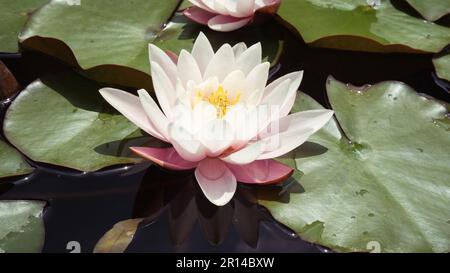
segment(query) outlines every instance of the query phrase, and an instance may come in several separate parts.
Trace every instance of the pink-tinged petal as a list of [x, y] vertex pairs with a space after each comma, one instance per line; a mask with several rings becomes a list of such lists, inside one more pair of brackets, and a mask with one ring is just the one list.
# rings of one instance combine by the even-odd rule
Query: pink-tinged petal
[[263, 151], [262, 148], [262, 143], [258, 142], [256, 143], [247, 145], [247, 146], [235, 152], [230, 154], [225, 157], [221, 158], [224, 161], [231, 164], [242, 165], [248, 164], [256, 160]]
[[149, 160], [162, 167], [173, 170], [188, 170], [193, 169], [197, 166], [198, 162], [192, 162], [184, 160], [176, 151], [174, 148], [163, 148], [141, 147], [130, 147], [130, 149], [138, 155]]
[[238, 181], [243, 183], [254, 184], [272, 184], [279, 183], [283, 181], [291, 176], [294, 170], [288, 166], [285, 165], [274, 160], [258, 160], [246, 165], [238, 165], [226, 164], [233, 173]]
[[144, 110], [148, 118], [161, 135], [168, 139], [168, 134], [167, 130], [168, 126], [168, 120], [166, 116], [162, 113], [155, 101], [151, 97], [146, 90], [142, 89], [138, 91], [139, 99]]
[[176, 101], [176, 85], [173, 85], [171, 81], [167, 75], [158, 63], [151, 61], [151, 72], [152, 80], [155, 92], [158, 102], [167, 118], [172, 119], [172, 109]]
[[236, 12], [233, 14], [231, 15], [238, 17], [245, 17], [252, 16], [254, 12], [255, 6], [255, 1], [253, 0], [239, 0], [238, 2], [237, 0]]
[[166, 50], [165, 52], [167, 55], [172, 61], [175, 65], [178, 63], [178, 55], [173, 52], [169, 50]]
[[256, 0], [255, 2], [257, 11], [261, 13], [275, 14], [278, 10], [280, 6], [281, 2], [281, 0]]
[[165, 73], [169, 79], [173, 86], [175, 86], [177, 79], [177, 69], [175, 64], [168, 55], [164, 51], [152, 44], [149, 44], [149, 52], [150, 62], [156, 62], [162, 69]]
[[278, 157], [287, 153], [301, 145], [313, 134], [325, 125], [330, 120], [334, 113], [333, 111], [324, 109], [322, 110], [314, 110], [299, 112], [290, 115], [280, 119], [279, 121], [275, 121], [277, 126], [270, 126], [268, 127], [275, 127], [273, 132], [269, 132], [268, 136], [264, 137], [260, 140], [264, 143], [266, 151], [257, 158], [260, 160]]
[[183, 11], [183, 15], [195, 22], [202, 25], [208, 25], [208, 21], [218, 15], [215, 13], [210, 12], [204, 9], [194, 6], [195, 7], [190, 7], [186, 9]]
[[129, 120], [137, 126], [149, 134], [163, 141], [167, 142], [167, 140], [163, 134], [151, 123], [138, 97], [127, 92], [121, 90], [110, 88], [104, 88], [100, 89], [100, 93], [106, 101], [110, 104], [123, 115]]
[[212, 59], [214, 55], [214, 51], [209, 41], [203, 32], [200, 32], [194, 43], [192, 51], [192, 55], [195, 59], [197, 63], [200, 70], [202, 76], [204, 75], [206, 68]]
[[208, 21], [208, 26], [212, 29], [216, 31], [224, 32], [228, 32], [239, 29], [240, 28], [248, 24], [252, 19], [252, 17], [248, 17], [240, 18], [223, 15], [217, 15]]
[[201, 161], [198, 165], [195, 171], [195, 176], [198, 182], [200, 187], [208, 200], [217, 206], [222, 206], [227, 204], [231, 200], [235, 193], [237, 185], [236, 179], [232, 172], [228, 168], [225, 164], [218, 159], [208, 158]]

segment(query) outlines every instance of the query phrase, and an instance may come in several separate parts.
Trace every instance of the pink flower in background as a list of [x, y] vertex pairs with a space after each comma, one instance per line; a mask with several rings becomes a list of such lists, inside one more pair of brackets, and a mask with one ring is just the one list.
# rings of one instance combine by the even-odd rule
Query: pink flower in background
[[281, 182], [292, 174], [293, 169], [272, 159], [294, 150], [329, 121], [333, 114], [332, 110], [311, 110], [288, 115], [294, 104], [298, 88], [304, 72], [300, 71], [285, 75], [266, 86], [270, 66], [268, 62], [262, 62], [262, 51], [260, 42], [248, 48], [243, 42], [233, 47], [226, 43], [215, 53], [206, 37], [202, 32], [196, 40], [191, 53], [182, 50], [179, 57], [168, 55], [156, 46], [150, 45], [151, 72], [155, 93], [159, 106], [146, 90], [138, 90], [139, 97], [121, 90], [110, 88], [100, 89], [101, 96], [132, 122], [151, 135], [173, 146], [169, 148], [135, 147], [131, 148], [137, 154], [165, 168], [175, 170], [188, 170], [195, 169], [195, 176], [205, 196], [218, 207], [227, 204], [233, 196], [236, 190], [237, 182], [256, 184], [265, 184]]
[[213, 30], [225, 32], [232, 31], [240, 28], [251, 22], [256, 12], [275, 13], [280, 5], [280, 0], [189, 0], [194, 6], [183, 11], [184, 15], [194, 21], [200, 24], [207, 25]]

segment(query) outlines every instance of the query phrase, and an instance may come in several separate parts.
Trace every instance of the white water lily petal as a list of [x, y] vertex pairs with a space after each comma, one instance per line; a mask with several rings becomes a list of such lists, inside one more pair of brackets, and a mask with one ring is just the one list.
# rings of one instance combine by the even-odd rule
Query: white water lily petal
[[233, 46], [233, 49], [236, 61], [240, 56], [241, 54], [247, 50], [247, 47], [245, 43], [243, 42], [241, 42]]
[[173, 86], [175, 86], [177, 79], [177, 69], [176, 65], [173, 61], [164, 51], [157, 47], [151, 44], [149, 44], [149, 52], [150, 62], [156, 62], [162, 69], [168, 77], [170, 80]]
[[215, 119], [210, 121], [198, 132], [197, 136], [200, 141], [206, 149], [206, 155], [209, 157], [216, 157], [220, 155], [227, 149], [230, 147], [234, 139], [234, 134], [233, 129], [227, 121], [223, 119]]
[[162, 113], [160, 109], [156, 103], [146, 90], [142, 89], [137, 91], [139, 92], [138, 93], [140, 101], [143, 107], [148, 118], [158, 131], [159, 132], [167, 139], [168, 139], [168, 131], [167, 133], [168, 123], [169, 123], [167, 117]]
[[196, 6], [212, 13], [216, 13], [215, 12], [214, 10], [209, 8], [206, 4], [204, 4], [202, 0], [187, 0], [190, 2], [195, 6]]
[[209, 122], [217, 119], [217, 109], [212, 105], [206, 102], [202, 101], [202, 102], [197, 103], [193, 111], [193, 118], [194, 122], [193, 129], [196, 132], [205, 126]]
[[236, 69], [243, 71], [247, 76], [257, 65], [261, 64], [262, 60], [262, 50], [261, 43], [256, 43], [241, 54], [239, 56], [236, 60]]
[[[290, 88], [292, 81], [291, 79], [287, 78], [284, 81], [279, 84], [276, 85], [272, 92], [271, 92], [266, 96], [262, 99], [262, 103], [263, 103], [270, 106], [277, 107], [278, 109], [278, 113], [280, 113], [281, 109], [284, 104], [286, 99], [290, 94], [289, 94], [291, 90]], [[279, 118], [279, 115], [272, 117], [275, 118]], [[296, 92], [295, 89], [294, 92]]]
[[246, 79], [245, 75], [242, 71], [238, 70], [236, 70], [227, 75], [222, 84], [223, 88], [227, 91], [230, 98], [235, 98], [238, 94], [243, 92], [247, 86], [246, 85]]
[[237, 2], [236, 13], [234, 14], [233, 15], [237, 17], [247, 17], [253, 15], [254, 11], [255, 4], [255, 0], [238, 0], [240, 1], [235, 1]]
[[[247, 83], [247, 89], [243, 94], [242, 99], [249, 103], [253, 105], [259, 105], [260, 101], [254, 99], [261, 99], [267, 82], [269, 73], [270, 63], [264, 61], [264, 63], [257, 65], [249, 74], [246, 79]], [[262, 93], [259, 97], [252, 93], [256, 91]], [[247, 101], [250, 97], [251, 95], [254, 101]]]
[[[146, 132], [155, 137], [163, 141], [168, 141], [165, 137], [150, 121], [139, 99], [139, 97], [118, 89], [110, 88], [100, 88], [100, 93], [105, 100], [129, 120], [137, 126]], [[161, 118], [166, 119], [165, 115]]]
[[236, 179], [232, 172], [228, 168], [225, 164], [218, 159], [212, 159], [208, 158], [200, 162], [195, 171], [195, 176], [198, 182], [200, 187], [207, 198], [211, 202], [217, 206], [222, 206], [226, 204], [231, 200], [235, 193], [237, 185]]
[[240, 28], [244, 26], [249, 23], [252, 19], [252, 17], [242, 18], [238, 18], [225, 15], [217, 15], [208, 21], [208, 26], [212, 29], [216, 31], [226, 32], [235, 30]]
[[230, 109], [225, 118], [232, 126], [234, 131], [235, 137], [233, 144], [233, 148], [240, 148], [257, 135], [259, 131], [259, 122], [260, 124], [259, 115], [259, 111], [258, 107], [248, 107], [241, 103], [239, 103]]
[[192, 55], [185, 50], [183, 49], [180, 54], [178, 61], [177, 70], [179, 79], [180, 79], [183, 86], [187, 86], [187, 82], [189, 81], [193, 81], [198, 84], [202, 82], [202, 75], [196, 61]]
[[255, 0], [255, 9], [259, 9], [265, 7], [267, 5], [266, 1], [272, 1], [270, 0]]
[[222, 158], [222, 160], [228, 163], [237, 165], [241, 165], [248, 164], [256, 160], [260, 155], [263, 151], [263, 146], [261, 142], [257, 142], [253, 144], [250, 144], [244, 148], [233, 153], [227, 156]]
[[195, 162], [202, 160], [206, 157], [205, 153], [205, 149], [198, 139], [195, 138], [193, 134], [192, 134], [181, 126], [179, 124], [171, 123], [168, 127], [168, 132], [170, 141], [173, 146], [182, 158], [188, 161]]
[[278, 157], [287, 153], [304, 143], [309, 137], [325, 125], [330, 120], [334, 113], [332, 110], [320, 110], [314, 110], [299, 112], [282, 118], [278, 121], [279, 131], [272, 134], [260, 140], [265, 146], [265, 152], [258, 157], [258, 160], [267, 159]]
[[187, 91], [191, 99], [195, 100], [196, 95], [198, 91], [201, 91], [204, 96], [208, 96], [213, 92], [217, 90], [219, 86], [219, 81], [217, 77], [212, 77], [207, 80], [201, 83], [202, 84], [197, 84], [193, 81], [189, 81], [187, 84]]
[[229, 44], [225, 44], [220, 47], [213, 57], [211, 61], [208, 65], [205, 71], [204, 75], [204, 79], [212, 78], [213, 77], [217, 77], [218, 81], [221, 83], [230, 72], [235, 70], [234, 67], [235, 60], [234, 59], [234, 53], [232, 48]]
[[312, 128], [303, 128], [303, 129], [292, 131], [287, 131], [261, 140], [263, 147], [266, 151], [264, 152], [257, 158], [258, 160], [269, 159], [281, 156], [295, 149], [306, 141], [314, 132]]
[[177, 81], [176, 91], [176, 95], [177, 99], [175, 103], [175, 107], [179, 102], [187, 107], [192, 108], [191, 99], [190, 93], [187, 90], [183, 85], [180, 80]]
[[176, 99], [176, 91], [175, 86], [173, 86], [170, 80], [164, 71], [159, 64], [155, 62], [151, 62], [151, 74], [154, 88], [156, 96], [161, 107], [164, 113], [170, 121], [172, 117], [172, 107], [174, 106]]
[[303, 71], [296, 71], [298, 72], [293, 72], [285, 75], [277, 79], [272, 82], [265, 88], [264, 97], [263, 103], [267, 102], [266, 97], [272, 93], [279, 84], [283, 83], [287, 79], [291, 80], [292, 85], [291, 83], [290, 89], [294, 89], [297, 91], [301, 83], [303, 76]]
[[187, 105], [184, 104], [180, 102], [181, 103], [177, 103], [173, 109], [173, 113], [174, 117], [172, 123], [177, 126], [181, 127], [191, 134], [195, 134], [195, 122], [191, 108]]
[[[303, 76], [303, 71], [298, 71], [286, 75], [276, 80], [267, 86], [264, 92], [262, 103], [269, 104], [276, 104], [280, 106], [280, 118], [288, 115], [294, 104], [297, 91], [301, 83]], [[291, 80], [288, 90], [283, 90], [282, 88], [278, 88], [280, 84], [281, 84], [287, 80]], [[279, 99], [274, 101], [274, 97], [280, 98], [281, 96], [284, 100]], [[282, 92], [282, 94], [276, 94], [276, 92]]]
[[203, 32], [200, 32], [200, 33], [194, 43], [191, 55], [195, 58], [203, 78], [206, 68], [212, 59], [214, 55], [214, 52], [212, 47], [209, 41]]
[[212, 0], [202, 0], [203, 2], [209, 9], [214, 10], [215, 13], [217, 13], [225, 15], [229, 15], [229, 12], [227, 8], [224, 4], [226, 4], [222, 1]]

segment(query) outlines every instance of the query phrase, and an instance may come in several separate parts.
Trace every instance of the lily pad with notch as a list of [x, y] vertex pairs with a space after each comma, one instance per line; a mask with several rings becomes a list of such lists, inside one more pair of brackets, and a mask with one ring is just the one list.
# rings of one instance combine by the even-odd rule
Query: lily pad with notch
[[109, 106], [101, 97], [98, 91], [101, 86], [72, 72], [62, 70], [60, 73], [52, 74], [35, 81], [25, 88], [12, 103], [5, 115], [4, 126], [4, 132], [9, 141], [24, 154], [34, 161], [57, 165], [83, 171], [94, 171], [114, 165], [139, 163], [140, 159], [131, 155], [128, 147], [134, 145], [152, 144], [154, 139], [144, 134], [133, 124]]
[[[381, 252], [448, 252], [450, 244], [450, 174], [449, 170], [450, 136], [450, 124], [446, 105], [429, 98], [425, 98], [401, 82], [385, 82], [362, 88], [350, 86], [329, 78], [327, 85], [328, 97], [337, 117], [308, 140], [327, 149], [314, 155], [302, 146], [282, 159], [298, 169], [292, 178], [303, 187], [304, 191], [296, 191], [286, 187], [269, 195], [260, 193], [259, 202], [268, 209], [277, 220], [294, 230], [304, 239], [330, 248], [336, 251], [370, 251], [376, 243]], [[300, 94], [296, 103], [297, 109], [321, 109], [321, 105], [305, 94]]]

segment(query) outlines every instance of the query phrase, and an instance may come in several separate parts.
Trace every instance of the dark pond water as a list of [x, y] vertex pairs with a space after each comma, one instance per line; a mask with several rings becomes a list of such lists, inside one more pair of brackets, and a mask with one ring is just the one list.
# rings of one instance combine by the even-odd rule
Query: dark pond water
[[[0, 181], [0, 199], [37, 199], [49, 201], [45, 214], [46, 238], [43, 252], [68, 252], [67, 243], [74, 240], [80, 243], [82, 252], [91, 252], [99, 239], [117, 222], [132, 218], [147, 218], [140, 225], [134, 239], [128, 247], [128, 252], [327, 252], [324, 248], [303, 241], [287, 228], [275, 222], [264, 208], [254, 205], [252, 188], [240, 186], [235, 198], [227, 206], [219, 208], [213, 206], [204, 198], [190, 173], [171, 173], [149, 164], [118, 167], [94, 173], [81, 173], [51, 166], [32, 163], [38, 168], [32, 175]], [[436, 78], [431, 60], [432, 55], [363, 53], [323, 49], [310, 48], [293, 35], [286, 33], [285, 52], [282, 56], [275, 77], [300, 69], [306, 71], [301, 89], [324, 105], [328, 105], [325, 89], [326, 78], [330, 75], [341, 81], [357, 85], [372, 84], [387, 80], [398, 80], [406, 83], [418, 91], [444, 101], [450, 102], [450, 83]], [[2, 55], [1, 59], [17, 77], [23, 87], [41, 75], [60, 69], [61, 65], [53, 59], [26, 51], [22, 56]], [[7, 102], [2, 104], [2, 113], [8, 105]], [[37, 68], [30, 65], [38, 63]]]

